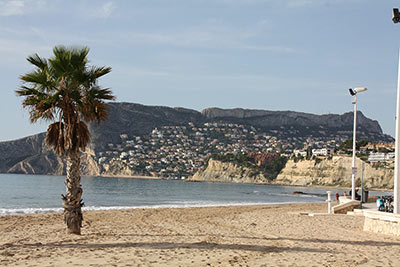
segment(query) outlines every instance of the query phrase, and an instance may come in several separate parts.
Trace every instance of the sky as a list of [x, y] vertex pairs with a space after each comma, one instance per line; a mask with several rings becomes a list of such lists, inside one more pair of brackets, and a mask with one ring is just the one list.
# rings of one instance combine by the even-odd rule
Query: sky
[[47, 122], [30, 124], [28, 112], [21, 107], [22, 98], [16, 96], [15, 91], [21, 85], [20, 76], [34, 69], [25, 58], [35, 53], [47, 58], [51, 56], [53, 47], [57, 45], [74, 46], [88, 46], [90, 64], [98, 66], [112, 66], [112, 72], [98, 80], [101, 86], [111, 88], [118, 102], [130, 102], [143, 104], [191, 108], [199, 111], [209, 107], [275, 110], [289, 110], [317, 114], [342, 114], [353, 110], [352, 99], [347, 88], [367, 87], [368, 91], [358, 94], [358, 107], [367, 117], [379, 121], [384, 133], [394, 136], [397, 88], [397, 77], [400, 41], [400, 24], [394, 24], [391, 20], [392, 7], [400, 7], [400, 1], [352, 0], [134, 0], [130, 1], [88, 0], [75, 1], [47, 0], [0, 0], [0, 90], [1, 94], [0, 115], [1, 128], [0, 141], [13, 140], [45, 131], [47, 127]]

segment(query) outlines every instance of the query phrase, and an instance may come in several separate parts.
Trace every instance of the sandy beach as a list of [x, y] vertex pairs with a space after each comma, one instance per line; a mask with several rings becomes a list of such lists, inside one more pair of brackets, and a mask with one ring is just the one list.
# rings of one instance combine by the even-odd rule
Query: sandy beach
[[301, 215], [300, 212], [326, 212], [326, 204], [295, 204], [291, 205], [232, 207], [186, 208], [164, 209], [142, 209], [111, 211], [92, 211], [84, 212], [84, 225], [81, 236], [66, 235], [61, 213], [45, 214], [0, 216], [0, 266], [184, 266], [400, 266], [400, 238], [365, 232], [362, 230], [364, 218], [359, 216], [340, 215], [322, 216], [313, 216]]

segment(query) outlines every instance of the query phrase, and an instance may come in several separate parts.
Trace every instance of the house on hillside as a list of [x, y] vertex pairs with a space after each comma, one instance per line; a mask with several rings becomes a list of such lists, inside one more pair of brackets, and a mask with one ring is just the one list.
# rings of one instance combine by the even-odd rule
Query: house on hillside
[[332, 150], [334, 149], [326, 148], [323, 148], [319, 149], [312, 149], [312, 155], [315, 156], [325, 156], [332, 155], [334, 151]]
[[307, 152], [305, 151], [303, 151], [296, 149], [293, 151], [293, 153], [296, 157], [300, 156], [305, 157], [307, 156]]
[[395, 153], [394, 152], [386, 153], [377, 152], [375, 153], [370, 153], [369, 158], [368, 156], [368, 161], [371, 162], [386, 162], [391, 160], [394, 159], [395, 155]]

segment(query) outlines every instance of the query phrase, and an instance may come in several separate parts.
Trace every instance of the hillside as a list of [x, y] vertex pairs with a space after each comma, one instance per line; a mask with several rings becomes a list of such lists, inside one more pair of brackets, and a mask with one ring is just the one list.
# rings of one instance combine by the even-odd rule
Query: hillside
[[[230, 109], [209, 108], [199, 112], [191, 109], [156, 106], [148, 106], [132, 103], [110, 103], [109, 118], [105, 123], [98, 124], [96, 123], [92, 124], [90, 128], [92, 133], [93, 143], [93, 147], [96, 151], [103, 149], [107, 143], [116, 143], [120, 141], [120, 134], [124, 133], [130, 136], [135, 136], [147, 134], [156, 128], [168, 125], [186, 125], [190, 122], [199, 125], [204, 123], [223, 122], [237, 124], [241, 124], [257, 128], [261, 131], [280, 138], [298, 137], [311, 136], [328, 138], [338, 136], [342, 136], [347, 138], [351, 137], [353, 126], [353, 113], [349, 112], [341, 115], [335, 114], [318, 115], [291, 111], [270, 111], [264, 110]], [[383, 133], [379, 123], [364, 116], [359, 110], [357, 115], [358, 125], [358, 138], [366, 139], [372, 141], [392, 141], [393, 138]]]
[[[317, 141], [340, 140], [351, 137], [353, 124], [352, 113], [319, 115], [289, 111], [278, 111], [210, 108], [199, 112], [191, 109], [154, 106], [148, 106], [132, 103], [109, 103], [109, 121], [100, 124], [94, 123], [89, 126], [92, 136], [90, 152], [83, 155], [83, 174], [92, 175], [104, 174], [147, 175], [160, 175], [159, 170], [176, 170], [174, 176], [187, 176], [193, 174], [205, 161], [211, 153], [231, 153], [235, 151], [261, 152], [268, 147], [273, 148], [277, 146], [292, 149], [302, 145], [308, 139], [312, 138]], [[64, 174], [65, 162], [44, 145], [44, 132], [36, 135], [8, 142], [0, 142], [0, 172], [47, 174]], [[393, 141], [392, 137], [384, 134], [378, 122], [367, 118], [359, 111], [358, 118], [358, 137], [378, 142]], [[154, 130], [157, 134], [151, 134]]]

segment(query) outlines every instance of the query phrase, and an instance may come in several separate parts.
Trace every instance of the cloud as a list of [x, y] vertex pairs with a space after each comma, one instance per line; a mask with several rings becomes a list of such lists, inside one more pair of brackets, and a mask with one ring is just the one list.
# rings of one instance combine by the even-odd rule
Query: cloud
[[3, 16], [18, 16], [25, 15], [29, 13], [34, 13], [38, 11], [42, 12], [47, 8], [49, 4], [47, 0], [0, 0], [0, 17]]
[[94, 9], [91, 15], [94, 17], [106, 18], [110, 17], [110, 16], [112, 12], [115, 8], [115, 7], [114, 3], [110, 1], [103, 4], [103, 5], [98, 8]]
[[11, 1], [0, 1], [0, 16], [5, 16], [20, 15], [24, 14], [25, 10], [25, 2], [21, 0], [13, 0]]
[[331, 5], [343, 3], [356, 2], [360, 0], [286, 0], [286, 6], [289, 8], [299, 8], [312, 6], [323, 5]]

